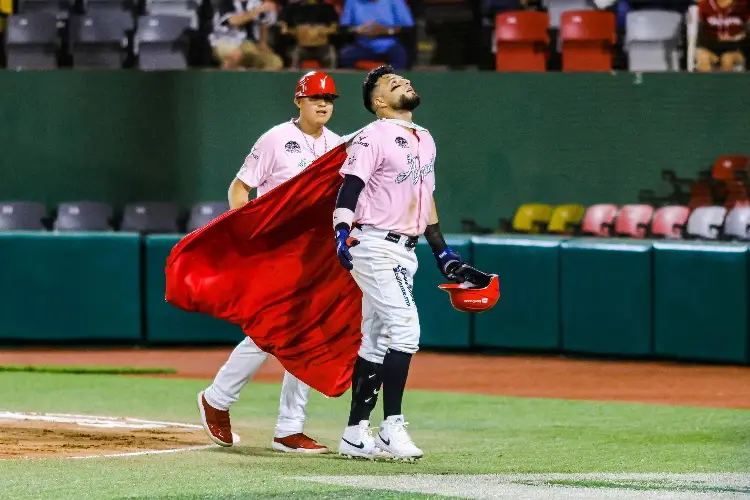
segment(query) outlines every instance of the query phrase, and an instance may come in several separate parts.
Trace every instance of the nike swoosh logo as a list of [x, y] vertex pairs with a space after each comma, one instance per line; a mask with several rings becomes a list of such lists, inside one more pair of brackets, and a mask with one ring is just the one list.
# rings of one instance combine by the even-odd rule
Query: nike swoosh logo
[[368, 398], [363, 401], [368, 402], [373, 398], [371, 396], [370, 398]]
[[387, 441], [383, 438], [381, 437], [383, 436], [378, 433], [378, 435], [385, 445], [390, 445], [390, 440]]
[[368, 378], [371, 379], [375, 377], [377, 375], [375, 374], [371, 374], [373, 375], [369, 375]]
[[357, 449], [363, 449], [365, 445], [363, 444], [365, 443], [361, 442], [357, 445], [343, 438], [342, 439], [343, 441]]

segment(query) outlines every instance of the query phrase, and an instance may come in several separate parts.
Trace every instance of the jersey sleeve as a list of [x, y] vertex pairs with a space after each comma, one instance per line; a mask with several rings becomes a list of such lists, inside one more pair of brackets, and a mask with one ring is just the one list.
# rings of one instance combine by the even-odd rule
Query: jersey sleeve
[[382, 162], [381, 148], [378, 140], [373, 132], [365, 130], [356, 136], [349, 144], [347, 148], [347, 157], [340, 171], [340, 175], [353, 175], [359, 178], [364, 182], [367, 183], [374, 172]]
[[245, 159], [243, 164], [236, 176], [240, 180], [252, 188], [257, 188], [265, 182], [270, 174], [275, 161], [274, 146], [274, 140], [270, 135], [266, 134], [257, 141], [250, 152]]

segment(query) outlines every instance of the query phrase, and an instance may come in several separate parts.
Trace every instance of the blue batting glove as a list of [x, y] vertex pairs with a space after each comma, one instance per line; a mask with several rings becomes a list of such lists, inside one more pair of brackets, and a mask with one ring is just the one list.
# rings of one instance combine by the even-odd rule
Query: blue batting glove
[[359, 240], [351, 237], [348, 229], [345, 229], [341, 229], [335, 230], [336, 249], [338, 258], [342, 266], [346, 269], [350, 271], [354, 268], [352, 262], [353, 258], [349, 250], [350, 248], [359, 244]]
[[463, 262], [460, 255], [454, 251], [450, 247], [446, 247], [441, 253], [434, 253], [437, 260], [438, 268], [445, 277], [450, 280], [457, 280], [455, 273], [461, 266]]

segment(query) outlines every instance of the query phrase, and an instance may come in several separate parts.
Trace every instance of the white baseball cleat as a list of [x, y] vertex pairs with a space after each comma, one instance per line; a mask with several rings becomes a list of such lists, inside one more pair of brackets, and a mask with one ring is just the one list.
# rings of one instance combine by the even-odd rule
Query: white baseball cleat
[[366, 420], [361, 420], [358, 425], [346, 427], [339, 446], [339, 454], [349, 458], [363, 458], [373, 460], [385, 460], [394, 458], [392, 454], [384, 451], [377, 446], [371, 432], [370, 426], [370, 422]]
[[406, 429], [408, 423], [404, 421], [403, 415], [394, 415], [389, 417], [381, 423], [378, 434], [375, 438], [375, 443], [377, 447], [392, 454], [395, 459], [406, 460], [415, 460], [423, 457], [424, 453], [413, 442]]

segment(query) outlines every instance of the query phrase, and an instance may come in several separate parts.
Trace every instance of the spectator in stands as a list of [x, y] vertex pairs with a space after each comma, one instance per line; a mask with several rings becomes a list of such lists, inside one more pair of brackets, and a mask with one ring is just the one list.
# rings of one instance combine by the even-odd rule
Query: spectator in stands
[[340, 66], [346, 68], [353, 68], [356, 62], [362, 60], [372, 60], [387, 63], [397, 69], [403, 69], [407, 67], [408, 59], [406, 50], [396, 36], [403, 28], [414, 27], [414, 21], [410, 10], [404, 0], [346, 0], [340, 21], [341, 25], [348, 28], [356, 37], [355, 42], [343, 47], [340, 52]]
[[283, 34], [287, 34], [295, 39], [295, 44], [289, 54], [292, 68], [298, 69], [302, 61], [309, 60], [317, 61], [323, 67], [332, 69], [336, 67], [336, 52], [334, 46], [330, 44], [329, 37], [337, 32], [338, 16], [334, 6], [322, 0], [297, 0], [289, 3], [282, 11], [279, 22]]
[[276, 22], [276, 6], [271, 0], [222, 0], [219, 9], [219, 18], [215, 21], [214, 30], [210, 37], [214, 55], [221, 63], [222, 68], [227, 70], [245, 68], [268, 69], [281, 69], [284, 61], [268, 46], [269, 26]]
[[733, 71], [736, 67], [745, 65], [745, 53], [747, 49], [747, 23], [750, 18], [750, 14], [746, 0], [699, 0], [699, 25], [698, 44], [696, 52], [696, 69], [703, 72], [712, 71], [717, 64], [722, 71]]

